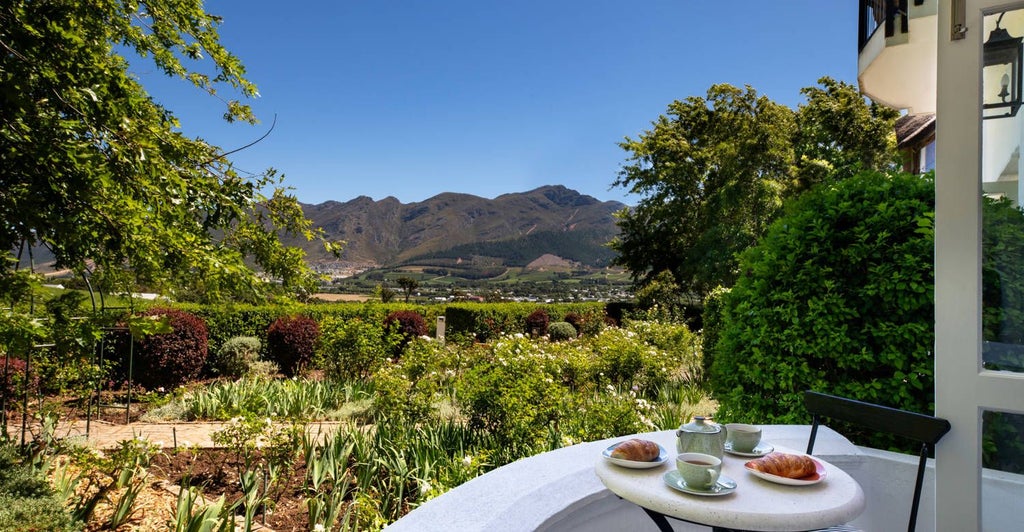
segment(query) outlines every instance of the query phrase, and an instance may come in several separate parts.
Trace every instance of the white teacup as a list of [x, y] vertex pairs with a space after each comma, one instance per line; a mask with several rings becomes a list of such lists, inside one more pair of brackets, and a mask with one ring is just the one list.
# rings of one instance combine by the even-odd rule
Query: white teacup
[[720, 476], [722, 461], [714, 456], [701, 453], [682, 453], [677, 456], [676, 461], [677, 469], [687, 486], [696, 489], [709, 489], [714, 486]]
[[733, 451], [744, 453], [751, 453], [761, 441], [762, 432], [760, 428], [754, 425], [736, 423], [726, 424], [727, 435], [725, 440], [730, 446]]

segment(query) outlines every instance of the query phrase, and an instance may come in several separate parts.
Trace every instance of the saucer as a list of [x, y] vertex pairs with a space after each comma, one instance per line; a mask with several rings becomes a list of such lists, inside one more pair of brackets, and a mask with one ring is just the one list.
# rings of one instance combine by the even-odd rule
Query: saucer
[[659, 444], [659, 454], [657, 458], [651, 461], [640, 461], [630, 460], [612, 457], [611, 453], [621, 442], [609, 446], [601, 453], [606, 460], [612, 463], [623, 467], [635, 469], [647, 469], [657, 467], [665, 463], [668, 459], [668, 452]]
[[725, 452], [733, 455], [747, 457], [762, 457], [774, 451], [774, 446], [763, 441], [759, 442], [751, 452], [746, 452], [734, 451], [732, 448], [732, 442], [727, 441], [724, 446]]
[[719, 496], [731, 494], [736, 490], [737, 485], [735, 481], [727, 476], [721, 474], [715, 485], [708, 488], [699, 489], [688, 486], [682, 478], [678, 470], [672, 470], [667, 472], [663, 476], [664, 482], [671, 488], [684, 493], [700, 496]]

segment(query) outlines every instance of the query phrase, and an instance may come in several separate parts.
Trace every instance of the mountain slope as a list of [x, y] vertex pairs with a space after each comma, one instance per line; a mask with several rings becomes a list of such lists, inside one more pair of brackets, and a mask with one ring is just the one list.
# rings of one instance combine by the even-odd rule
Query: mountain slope
[[[326, 232], [328, 238], [347, 241], [342, 261], [383, 266], [414, 262], [419, 259], [436, 258], [456, 258], [472, 255], [483, 255], [504, 259], [508, 265], [524, 265], [546, 253], [594, 266], [605, 265], [612, 254], [603, 245], [618, 233], [612, 214], [626, 206], [618, 202], [604, 202], [561, 186], [545, 186], [528, 192], [507, 194], [491, 199], [466, 194], [444, 193], [421, 202], [403, 204], [393, 197], [376, 201], [364, 196], [343, 203], [331, 201], [315, 205], [303, 205], [305, 215]], [[288, 243], [306, 248], [310, 262], [326, 262], [334, 259], [308, 243], [295, 240]]]

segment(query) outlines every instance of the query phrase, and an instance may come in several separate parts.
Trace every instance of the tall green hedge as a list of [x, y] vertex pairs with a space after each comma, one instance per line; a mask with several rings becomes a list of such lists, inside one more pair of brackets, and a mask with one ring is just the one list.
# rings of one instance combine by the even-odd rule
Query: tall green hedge
[[[709, 383], [720, 405], [719, 419], [765, 423], [802, 423], [810, 421], [802, 403], [802, 391], [810, 389], [922, 413], [934, 413], [933, 348], [933, 244], [934, 181], [930, 176], [888, 175], [863, 173], [840, 183], [810, 191], [789, 208], [786, 215], [774, 223], [761, 243], [741, 256], [741, 276], [731, 291], [723, 295], [720, 315], [715, 316], [718, 340], [705, 336], [705, 349], [714, 351]], [[1021, 371], [1024, 337], [1024, 213], [1007, 200], [984, 199], [983, 204], [983, 319], [987, 367]], [[1024, 426], [1017, 417], [985, 416], [985, 466], [1019, 472], [1023, 469], [1016, 457], [1024, 453]], [[853, 432], [855, 442], [881, 448], [902, 446], [897, 440]]]
[[934, 181], [928, 176], [886, 175], [870, 172], [806, 193], [772, 226], [760, 244], [741, 255], [739, 280], [725, 297], [724, 312], [710, 375], [711, 386], [720, 405], [719, 419], [765, 423], [808, 422], [801, 392], [811, 389], [919, 412], [933, 412], [933, 241]]

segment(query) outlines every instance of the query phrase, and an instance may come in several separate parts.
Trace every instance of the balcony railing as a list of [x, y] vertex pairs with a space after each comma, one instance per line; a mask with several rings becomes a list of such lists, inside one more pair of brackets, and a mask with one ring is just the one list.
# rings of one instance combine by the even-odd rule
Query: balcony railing
[[[909, 31], [908, 6], [908, 0], [858, 0], [859, 6], [859, 28], [858, 51], [862, 50], [877, 30], [884, 27], [885, 37], [895, 36], [896, 24], [900, 24], [901, 32], [905, 33]], [[922, 5], [926, 0], [913, 0], [915, 5]]]

